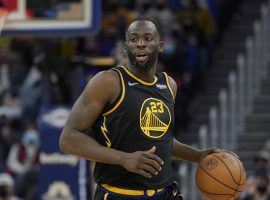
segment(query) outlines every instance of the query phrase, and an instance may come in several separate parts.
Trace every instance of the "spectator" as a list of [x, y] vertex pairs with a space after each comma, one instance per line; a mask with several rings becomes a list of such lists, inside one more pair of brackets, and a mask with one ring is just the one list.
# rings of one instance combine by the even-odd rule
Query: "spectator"
[[10, 85], [9, 72], [9, 68], [10, 56], [11, 52], [8, 45], [2, 45], [4, 46], [0, 46], [0, 103], [7, 99], [9, 97], [10, 93]]
[[0, 200], [19, 200], [14, 194], [14, 181], [12, 177], [12, 176], [7, 173], [0, 173]]
[[0, 127], [0, 171], [3, 171], [5, 168], [5, 164], [11, 147], [13, 142], [13, 138], [11, 133], [11, 129], [9, 125], [5, 124], [4, 125]]
[[254, 160], [254, 166], [255, 172], [254, 170], [254, 175], [249, 177], [246, 188], [242, 194], [241, 195], [241, 199], [244, 200], [270, 200], [269, 174], [270, 174], [269, 163], [269, 161], [265, 152], [260, 152], [256, 157]]
[[42, 75], [38, 68], [34, 66], [32, 66], [32, 67], [29, 71], [21, 87], [20, 92], [20, 99], [22, 100], [23, 108], [25, 115], [24, 121], [27, 123], [35, 120], [38, 114], [40, 105], [42, 92], [41, 87], [41, 83]]
[[251, 185], [249, 182], [249, 193], [241, 200], [270, 200], [270, 191], [269, 182], [269, 178], [268, 178], [264, 176], [255, 176], [253, 180], [252, 179], [253, 183]]
[[12, 147], [9, 154], [7, 162], [7, 166], [9, 171], [14, 175], [15, 179], [15, 185], [16, 191], [19, 196], [23, 198], [26, 196], [28, 192], [32, 190], [33, 187], [35, 187], [36, 181], [38, 161], [39, 151], [39, 138], [38, 133], [36, 129], [32, 123], [26, 129], [23, 136], [21, 143], [15, 143]]
[[5, 102], [3, 102], [2, 107], [0, 104], [0, 114], [4, 115], [10, 119], [12, 120], [16, 120], [21, 118], [22, 113], [22, 109], [21, 100], [17, 97], [10, 97], [9, 100], [5, 100]]
[[157, 2], [156, 0], [155, 6], [150, 9], [145, 14], [145, 16], [152, 18], [159, 22], [161, 26], [161, 29], [164, 30], [165, 34], [168, 31], [170, 31], [170, 29], [175, 18], [173, 12], [168, 5], [168, 2], [164, 0], [158, 0]]
[[17, 143], [13, 144], [9, 154], [8, 157], [7, 163], [8, 167], [12, 174], [16, 175], [14, 176], [22, 175], [34, 168], [38, 161], [39, 136], [37, 130], [32, 126], [34, 125], [29, 125], [25, 131], [23, 135], [23, 137], [21, 143]]

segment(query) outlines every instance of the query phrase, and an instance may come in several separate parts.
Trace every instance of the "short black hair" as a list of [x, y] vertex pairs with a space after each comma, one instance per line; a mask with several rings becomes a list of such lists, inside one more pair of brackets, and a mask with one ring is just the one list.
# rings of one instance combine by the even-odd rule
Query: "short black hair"
[[127, 27], [127, 30], [129, 26], [133, 23], [139, 21], [147, 21], [152, 22], [155, 26], [157, 30], [161, 40], [163, 37], [163, 33], [159, 24], [157, 21], [151, 18], [145, 17], [140, 17], [136, 18], [129, 23]]

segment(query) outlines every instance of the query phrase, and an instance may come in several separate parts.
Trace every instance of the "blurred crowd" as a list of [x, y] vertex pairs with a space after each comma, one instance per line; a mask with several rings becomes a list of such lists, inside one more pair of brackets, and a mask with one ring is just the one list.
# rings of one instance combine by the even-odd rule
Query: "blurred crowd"
[[263, 148], [254, 159], [254, 170], [252, 173], [253, 175], [249, 177], [246, 184], [246, 188], [240, 197], [241, 200], [270, 200], [270, 139], [265, 142], [265, 144]]
[[[73, 36], [46, 38], [37, 38], [21, 36], [14, 38], [0, 38], [0, 199], [36, 199], [36, 183], [38, 167], [39, 143], [38, 116], [43, 106], [54, 104], [72, 104], [81, 92], [87, 82], [98, 72], [116, 65], [123, 65], [127, 62], [123, 50], [123, 42], [125, 38], [125, 31], [128, 24], [137, 17], [144, 16], [155, 19], [160, 25], [163, 32], [164, 52], [159, 56], [158, 69], [166, 72], [176, 80], [179, 90], [176, 105], [176, 114], [177, 122], [176, 129], [184, 129], [188, 123], [188, 106], [191, 99], [204, 89], [204, 74], [211, 65], [214, 49], [219, 40], [229, 18], [236, 7], [236, 1], [226, 0], [157, 0], [152, 2], [144, 0], [104, 0], [102, 6], [102, 22], [99, 32], [90, 33], [86, 36]], [[96, 57], [113, 58], [114, 62], [110, 64], [106, 63], [92, 64], [87, 61]]]

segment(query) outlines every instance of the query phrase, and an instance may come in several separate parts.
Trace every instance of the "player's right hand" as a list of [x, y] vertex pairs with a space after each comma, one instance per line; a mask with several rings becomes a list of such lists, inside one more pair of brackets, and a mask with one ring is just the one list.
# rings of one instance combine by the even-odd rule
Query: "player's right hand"
[[138, 151], [131, 153], [127, 153], [125, 157], [126, 158], [123, 158], [122, 166], [127, 170], [131, 172], [139, 174], [148, 178], [150, 178], [154, 175], [157, 175], [159, 171], [161, 171], [163, 163], [164, 163], [158, 156], [154, 154], [156, 150], [155, 146], [150, 149], [151, 150], [143, 151]]

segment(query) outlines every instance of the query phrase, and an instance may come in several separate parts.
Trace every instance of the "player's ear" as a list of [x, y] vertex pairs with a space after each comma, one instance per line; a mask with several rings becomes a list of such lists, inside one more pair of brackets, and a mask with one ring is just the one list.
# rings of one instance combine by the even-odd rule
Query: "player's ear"
[[124, 45], [124, 52], [127, 56], [127, 42], [125, 42]]
[[159, 52], [163, 52], [164, 48], [164, 43], [165, 42], [161, 41], [159, 43]]

